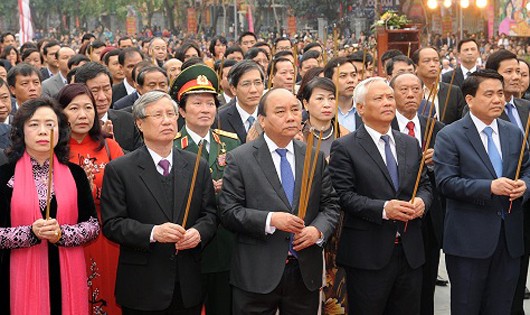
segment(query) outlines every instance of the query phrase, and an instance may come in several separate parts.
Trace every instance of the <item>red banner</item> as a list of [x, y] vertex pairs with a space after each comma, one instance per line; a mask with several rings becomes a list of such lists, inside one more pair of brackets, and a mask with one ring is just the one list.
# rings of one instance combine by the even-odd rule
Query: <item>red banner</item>
[[127, 35], [131, 36], [135, 36], [137, 32], [137, 18], [133, 16], [126, 18], [126, 31]]
[[297, 31], [296, 22], [296, 17], [294, 16], [289, 16], [287, 22], [287, 31], [288, 35], [293, 36], [295, 35]]
[[197, 31], [197, 27], [198, 25], [196, 12], [195, 8], [188, 8], [187, 11], [188, 29], [188, 33], [193, 34], [195, 34]]

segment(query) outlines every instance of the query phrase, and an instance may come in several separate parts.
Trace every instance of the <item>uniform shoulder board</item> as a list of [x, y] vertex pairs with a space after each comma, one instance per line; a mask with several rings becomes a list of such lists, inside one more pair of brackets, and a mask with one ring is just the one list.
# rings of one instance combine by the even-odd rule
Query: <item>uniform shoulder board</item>
[[227, 137], [230, 138], [237, 140], [239, 139], [236, 133], [234, 133], [226, 131], [219, 129], [214, 129], [213, 131], [217, 134], [221, 136]]
[[174, 139], [178, 139], [182, 136], [180, 132], [178, 132], [175, 137]]

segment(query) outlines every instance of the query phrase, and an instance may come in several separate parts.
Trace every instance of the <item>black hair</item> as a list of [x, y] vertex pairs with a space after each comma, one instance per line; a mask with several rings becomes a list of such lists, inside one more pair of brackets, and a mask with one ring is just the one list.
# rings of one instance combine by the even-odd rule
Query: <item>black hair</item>
[[142, 58], [143, 60], [143, 56], [141, 52], [138, 48], [134, 47], [127, 47], [129, 48], [122, 49], [118, 57], [118, 63], [119, 61], [120, 65], [125, 66], [125, 60], [135, 54], [138, 53]]
[[499, 50], [491, 54], [488, 58], [486, 62], [485, 69], [489, 69], [493, 70], [498, 71], [501, 62], [506, 60], [510, 60], [513, 59], [518, 60], [516, 55], [513, 53], [505, 49], [499, 49]]
[[32, 49], [36, 49], [38, 52], [38, 49], [36, 45], [32, 42], [25, 42], [20, 48], [19, 50], [22, 56], [26, 50], [31, 48]]
[[198, 54], [198, 57], [201, 57], [201, 51], [197, 44], [191, 41], [186, 41], [180, 46], [175, 55], [175, 57], [183, 62], [185, 61], [185, 57], [186, 51], [192, 48], [196, 50]]
[[249, 49], [248, 49], [245, 55], [244, 54], [244, 59], [252, 59], [256, 57], [260, 52], [264, 54], [267, 58], [268, 59], [270, 58], [266, 50], [262, 48], [253, 47]]
[[4, 43], [6, 37], [10, 35], [11, 36], [15, 39], [16, 39], [15, 35], [11, 32], [4, 32], [6, 33], [2, 33], [0, 37], [0, 42]]
[[[269, 44], [265, 42], [261, 41], [260, 42], [256, 42], [256, 44], [251, 47], [253, 48], [255, 48], [268, 47], [270, 52], [271, 48]], [[266, 51], [269, 58], [272, 57], [269, 54], [267, 50], [264, 51]]]
[[[294, 70], [294, 65], [290, 59], [286, 58], [277, 58], [279, 59], [275, 59], [270, 63], [269, 64], [267, 70], [267, 74], [271, 74], [271, 69], [272, 71], [272, 75], [273, 77], [276, 73], [277, 71], [277, 64], [281, 62], [289, 62], [293, 67]], [[269, 78], [270, 81], [273, 78]]]
[[239, 45], [241, 45], [242, 39], [243, 37], [248, 36], [253, 36], [256, 41], [257, 41], [257, 37], [256, 36], [253, 32], [247, 31], [245, 32], [244, 32], [239, 36], [238, 41]]
[[167, 74], [165, 70], [157, 66], [153, 66], [144, 67], [139, 70], [137, 75], [136, 78], [136, 83], [141, 86], [143, 86], [144, 85], [145, 77], [148, 73], [159, 72], [163, 74], [166, 78], [166, 82], [168, 79]]
[[275, 48], [278, 43], [278, 42], [283, 41], [289, 41], [290, 43], [292, 48], [293, 45], [291, 41], [288, 37], [279, 37], [274, 40], [274, 46]]
[[324, 70], [324, 76], [328, 78], [333, 79], [333, 75], [335, 71], [337, 66], [341, 66], [344, 64], [349, 63], [353, 65], [357, 72], [357, 69], [350, 59], [347, 57], [336, 57], [332, 59], [325, 65]]
[[10, 69], [7, 75], [7, 80], [8, 86], [10, 86], [14, 87], [16, 84], [16, 77], [19, 75], [24, 77], [29, 76], [36, 74], [41, 82], [42, 82], [42, 77], [40, 71], [35, 67], [27, 63], [20, 63]]
[[69, 160], [69, 149], [70, 129], [68, 125], [68, 119], [54, 99], [43, 97], [29, 100], [20, 105], [14, 117], [10, 136], [11, 140], [11, 146], [4, 151], [11, 163], [16, 162], [22, 157], [26, 149], [24, 129], [25, 124], [35, 113], [40, 107], [47, 107], [52, 109], [57, 116], [59, 133], [58, 142], [54, 149], [55, 154], [60, 163], [66, 164]]
[[[144, 68], [153, 66], [152, 62], [146, 61], [142, 61], [136, 65], [135, 66], [132, 71], [131, 75], [132, 75], [133, 82], [138, 82], [136, 81], [137, 73], [139, 73]], [[143, 86], [143, 83], [142, 84]]]
[[276, 59], [288, 56], [292, 56], [294, 59], [294, 55], [292, 51], [288, 50], [283, 50], [285, 51], [280, 51], [274, 54], [273, 60], [277, 60]]
[[426, 49], [431, 49], [435, 50], [438, 55], [439, 55], [439, 53], [437, 49], [435, 47], [431, 46], [426, 46], [418, 49], [413, 53], [411, 58], [416, 66], [417, 65], [418, 65], [420, 57], [421, 50], [422, 51]]
[[381, 61], [383, 65], [386, 61], [395, 58], [393, 57], [404, 55], [400, 50], [396, 49], [390, 49], [386, 51], [381, 55]]
[[72, 79], [75, 78], [76, 73], [78, 68], [76, 67], [77, 68], [70, 69], [68, 73], [67, 74], [66, 79], [68, 84], [72, 83]]
[[26, 48], [21, 55], [21, 61], [24, 62], [30, 55], [34, 53], [38, 53], [42, 64], [44, 62], [43, 58], [40, 54], [40, 51], [36, 48]]
[[0, 79], [0, 88], [4, 86], [5, 84], [7, 87], [7, 82], [5, 81], [1, 78]]
[[336, 92], [336, 88], [332, 80], [328, 78], [324, 77], [315, 77], [304, 86], [303, 90], [300, 95], [300, 101], [304, 100], [309, 101], [310, 98], [314, 90], [314, 89], [319, 88], [332, 93], [333, 93], [334, 96]]
[[13, 46], [10, 45], [5, 47], [4, 48], [1, 53], [0, 56], [1, 59], [7, 59], [8, 53], [9, 55], [11, 51], [15, 51], [17, 55], [17, 63], [19, 62], [20, 56], [20, 52]]
[[214, 66], [214, 70], [218, 72], [219, 71], [221, 67], [221, 63], [223, 64], [223, 68], [228, 68], [234, 66], [237, 62], [236, 60], [230, 59], [226, 59], [223, 61], [217, 61]]
[[235, 64], [230, 70], [228, 74], [228, 81], [231, 86], [237, 87], [240, 79], [244, 74], [250, 71], [255, 70], [259, 71], [261, 79], [264, 80], [265, 76], [262, 69], [258, 64], [251, 60], [244, 60]]
[[103, 62], [108, 66], [110, 61], [110, 57], [116, 56], [120, 57], [119, 56], [121, 52], [121, 49], [117, 48], [115, 49], [113, 49], [106, 53], [103, 58]]
[[85, 55], [80, 54], [76, 54], [69, 59], [67, 65], [69, 69], [72, 69], [73, 66], [77, 66], [82, 62], [90, 62], [90, 59]]
[[200, 64], [205, 64], [202, 58], [198, 57], [192, 57], [182, 63], [181, 67], [181, 71], [183, 71], [187, 68], [193, 65]]
[[132, 42], [132, 38], [128, 36], [122, 36], [124, 37], [120, 37], [117, 42], [117, 45], [120, 46], [121, 41], [131, 40]]
[[480, 84], [484, 81], [488, 79], [494, 79], [499, 80], [503, 85], [504, 81], [503, 76], [498, 73], [498, 72], [491, 69], [482, 69], [476, 71], [468, 76], [464, 81], [462, 85], [462, 93], [464, 98], [468, 95], [475, 97]]
[[78, 68], [77, 72], [75, 76], [75, 83], [85, 83], [85, 85], [88, 80], [92, 80], [101, 74], [106, 74], [110, 81], [111, 86], [112, 84], [112, 76], [109, 70], [104, 66], [98, 63], [94, 62], [89, 62], [84, 65]]
[[399, 62], [403, 62], [408, 64], [406, 65], [411, 65], [414, 67], [415, 67], [414, 63], [411, 59], [404, 55], [397, 55], [389, 60], [386, 65], [386, 68], [385, 68], [387, 75], [391, 75], [393, 72], [395, 63]]
[[321, 44], [317, 42], [312, 42], [304, 46], [303, 50], [304, 54], [309, 51], [312, 49], [310, 48], [319, 47], [323, 50], [323, 48]]
[[304, 89], [305, 86], [313, 79], [320, 76], [321, 72], [322, 74], [324, 69], [323, 67], [316, 67], [308, 70], [305, 74], [300, 83], [300, 87], [296, 96], [301, 102], [302, 98], [302, 93]]
[[464, 38], [466, 39], [462, 39], [459, 43], [458, 41], [457, 47], [457, 51], [460, 53], [461, 52], [461, 48], [463, 44], [470, 42], [474, 42], [478, 50], [479, 46], [477, 42], [474, 38]]
[[82, 40], [82, 41], [89, 40], [93, 38], [95, 39], [96, 38], [94, 34], [90, 33], [87, 33], [83, 35]]
[[223, 36], [215, 36], [215, 37], [211, 39], [209, 46], [209, 51], [215, 58], [215, 48], [217, 41], [226, 46], [228, 43], [225, 37]]
[[50, 40], [45, 46], [44, 44], [43, 50], [43, 54], [46, 55], [48, 54], [48, 49], [52, 47], [59, 46], [60, 46], [60, 43], [58, 41], [54, 40]]
[[359, 50], [355, 52], [348, 56], [348, 59], [353, 62], [363, 62], [363, 58], [364, 58], [365, 66], [369, 64], [373, 63], [373, 59], [372, 55], [368, 52], [366, 50], [366, 54], [363, 50]]
[[315, 50], [311, 50], [306, 52], [305, 52], [300, 59], [299, 63], [299, 67], [301, 68], [304, 62], [310, 59], [319, 59], [321, 55], [320, 52], [319, 52]]

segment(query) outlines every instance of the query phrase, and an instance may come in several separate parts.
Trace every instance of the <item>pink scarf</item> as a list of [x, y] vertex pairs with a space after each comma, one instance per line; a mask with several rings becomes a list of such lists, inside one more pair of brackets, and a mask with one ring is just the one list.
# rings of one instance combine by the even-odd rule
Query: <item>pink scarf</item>
[[[41, 243], [29, 248], [15, 249], [11, 250], [10, 263], [10, 305], [12, 315], [50, 315], [50, 309], [48, 263], [48, 242], [42, 241]], [[88, 291], [83, 247], [59, 247], [59, 252], [62, 300], [62, 313], [66, 315], [73, 314], [88, 314]], [[30, 157], [26, 151], [15, 167], [15, 180], [11, 202], [11, 226], [30, 225], [42, 216], [39, 206]], [[57, 219], [60, 224], [77, 224], [78, 215], [76, 183], [68, 167], [58, 162], [57, 157], [54, 156], [53, 182], [57, 204]]]

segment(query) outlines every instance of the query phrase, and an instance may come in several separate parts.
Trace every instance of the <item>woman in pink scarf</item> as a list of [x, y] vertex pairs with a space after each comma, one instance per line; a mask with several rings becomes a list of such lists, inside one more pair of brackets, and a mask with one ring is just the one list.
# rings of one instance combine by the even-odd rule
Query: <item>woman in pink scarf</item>
[[[84, 315], [89, 313], [85, 263], [82, 245], [94, 239], [99, 234], [99, 226], [90, 187], [85, 172], [79, 166], [68, 163], [69, 153], [68, 143], [69, 135], [68, 120], [54, 102], [48, 99], [34, 99], [23, 104], [17, 112], [12, 125], [11, 147], [5, 150], [10, 162], [0, 167], [0, 314], [22, 315], [77, 314]], [[54, 129], [54, 156], [51, 195], [50, 220], [45, 220], [46, 202], [48, 187], [49, 154], [51, 129]]]

